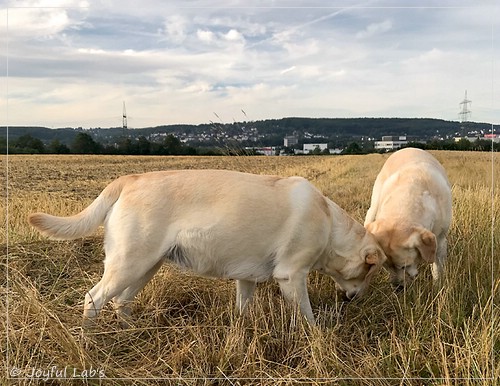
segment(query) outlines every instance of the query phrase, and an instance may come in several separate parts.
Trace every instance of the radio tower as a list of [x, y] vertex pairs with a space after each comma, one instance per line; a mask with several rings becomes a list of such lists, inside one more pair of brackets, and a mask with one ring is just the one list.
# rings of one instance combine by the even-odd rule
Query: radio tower
[[462, 137], [465, 137], [467, 133], [466, 132], [466, 126], [469, 118], [471, 114], [471, 109], [470, 111], [469, 106], [472, 102], [472, 101], [467, 99], [467, 90], [465, 90], [465, 95], [464, 100], [460, 103], [461, 109], [459, 113], [460, 121], [461, 123]]
[[125, 100], [123, 103], [123, 107], [122, 122], [122, 126], [123, 130], [127, 129], [127, 117], [126, 113]]

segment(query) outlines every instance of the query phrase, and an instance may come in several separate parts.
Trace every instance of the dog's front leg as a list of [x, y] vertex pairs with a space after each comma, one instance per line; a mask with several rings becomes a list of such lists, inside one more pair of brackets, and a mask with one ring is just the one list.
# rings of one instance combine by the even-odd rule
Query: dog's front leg
[[236, 280], [236, 311], [242, 314], [250, 301], [254, 293], [256, 285], [256, 281], [242, 280]]
[[282, 293], [286, 301], [290, 302], [292, 304], [298, 304], [301, 312], [303, 314], [310, 325], [315, 325], [315, 321], [312, 310], [308, 294], [307, 285], [307, 274], [300, 272], [290, 274], [287, 278], [279, 277], [275, 277], [279, 285]]
[[432, 268], [432, 276], [435, 284], [439, 284], [442, 278], [443, 274], [443, 268], [447, 255], [447, 242], [446, 235], [442, 235], [438, 237], [436, 257], [436, 261], [432, 265], [431, 270]]

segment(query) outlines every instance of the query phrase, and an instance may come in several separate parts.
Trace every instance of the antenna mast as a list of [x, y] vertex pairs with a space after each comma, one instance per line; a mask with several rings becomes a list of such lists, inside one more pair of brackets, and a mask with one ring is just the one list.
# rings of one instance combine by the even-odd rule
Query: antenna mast
[[122, 123], [122, 127], [124, 130], [127, 129], [127, 117], [126, 112], [125, 101], [123, 101], [123, 106]]

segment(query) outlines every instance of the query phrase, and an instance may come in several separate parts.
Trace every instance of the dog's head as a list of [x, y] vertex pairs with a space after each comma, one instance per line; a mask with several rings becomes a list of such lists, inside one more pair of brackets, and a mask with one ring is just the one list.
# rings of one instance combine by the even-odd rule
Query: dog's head
[[355, 251], [352, 255], [345, 255], [341, 260], [341, 264], [337, 261], [331, 268], [329, 272], [335, 280], [337, 289], [341, 290], [349, 300], [362, 295], [366, 290], [375, 273], [378, 272], [386, 260], [383, 250], [378, 244], [374, 237], [367, 231], [361, 242], [361, 247]]
[[387, 259], [384, 265], [391, 274], [391, 281], [394, 286], [399, 287], [413, 280], [418, 275], [418, 266], [424, 263], [430, 264], [435, 262], [436, 256], [437, 243], [435, 235], [430, 231], [418, 225], [401, 222], [391, 222], [383, 220], [378, 220], [366, 226], [367, 230], [373, 234], [385, 252]]

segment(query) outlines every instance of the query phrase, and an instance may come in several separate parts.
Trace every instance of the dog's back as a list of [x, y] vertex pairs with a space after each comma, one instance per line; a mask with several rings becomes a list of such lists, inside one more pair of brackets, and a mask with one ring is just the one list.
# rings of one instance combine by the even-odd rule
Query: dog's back
[[421, 172], [433, 174], [437, 173], [441, 175], [443, 180], [446, 181], [446, 185], [449, 185], [448, 179], [445, 171], [441, 164], [429, 153], [423, 150], [415, 148], [406, 148], [393, 153], [384, 164], [377, 178], [378, 180], [380, 179], [382, 183], [395, 173], [404, 171], [406, 169], [412, 169], [416, 172], [420, 171]]
[[[270, 279], [277, 260], [285, 258], [287, 254], [275, 253], [282, 247], [292, 248], [293, 235], [302, 235], [296, 239], [316, 246], [327, 244], [330, 224], [326, 221], [330, 212], [326, 200], [311, 184], [301, 177], [284, 178], [214, 170], [187, 170], [177, 172], [158, 172], [146, 173], [124, 187], [121, 198], [117, 202], [106, 220], [107, 240], [114, 245], [130, 245], [129, 239], [141, 235], [140, 240], [147, 240], [148, 256], [155, 256], [159, 254], [202, 275], [238, 279], [251, 275], [258, 281]], [[310, 234], [307, 238], [302, 234]]]
[[407, 148], [398, 151], [389, 157], [378, 175], [375, 182], [372, 195], [372, 201], [369, 213], [366, 218], [365, 225], [378, 219], [398, 217], [417, 220], [423, 216], [431, 217], [421, 225], [432, 228], [438, 227], [448, 229], [451, 216], [451, 188], [445, 171], [441, 164], [429, 153], [420, 149], [412, 148]]

